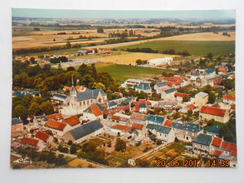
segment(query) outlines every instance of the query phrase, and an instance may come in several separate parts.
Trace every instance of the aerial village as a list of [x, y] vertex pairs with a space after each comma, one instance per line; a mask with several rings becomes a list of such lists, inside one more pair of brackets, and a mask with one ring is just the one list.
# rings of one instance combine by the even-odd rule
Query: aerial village
[[182, 22], [167, 24], [162, 20], [115, 20], [98, 19], [86, 21], [52, 19], [48, 20], [13, 17], [13, 70], [11, 144], [11, 167], [15, 169], [52, 168], [102, 168], [127, 167], [237, 167], [236, 121], [235, 108], [235, 22], [222, 25], [206, 22]]
[[[19, 158], [13, 161], [13, 164], [31, 164], [32, 162], [29, 157], [23, 157], [17, 149], [21, 147], [29, 147], [34, 148], [37, 152], [50, 151], [65, 158], [70, 158], [71, 163], [81, 166], [92, 167], [150, 167], [157, 166], [160, 160], [210, 159], [225, 160], [229, 162], [228, 166], [236, 166], [237, 147], [235, 143], [226, 141], [221, 133], [221, 124], [231, 123], [235, 118], [235, 97], [230, 94], [231, 89], [224, 93], [221, 98], [212, 103], [208, 92], [201, 91], [201, 88], [210, 86], [217, 89], [224, 89], [225, 86], [220, 84], [223, 78], [235, 79], [234, 71], [229, 71], [227, 67], [222, 67], [214, 69], [194, 69], [189, 72], [182, 75], [165, 76], [161, 76], [156, 79], [151, 78], [147, 80], [131, 78], [124, 81], [119, 87], [125, 90], [133, 90], [137, 92], [146, 94], [148, 96], [157, 95], [156, 99], [140, 98], [133, 96], [125, 96], [120, 92], [115, 92], [116, 98], [109, 100], [106, 92], [102, 88], [93, 89], [80, 85], [76, 85], [72, 76], [70, 86], [64, 86], [63, 90], [66, 94], [56, 92], [52, 95], [51, 100], [56, 109], [53, 114], [35, 116], [29, 119], [29, 123], [24, 124], [21, 118], [14, 117], [12, 120], [12, 153]], [[126, 161], [122, 164], [118, 158], [117, 162], [115, 156], [111, 164], [106, 163], [103, 164], [103, 160], [80, 153], [78, 149], [85, 143], [89, 149], [89, 144], [96, 140], [100, 142], [96, 144], [95, 151], [102, 149], [104, 153], [104, 159], [111, 154], [116, 155], [115, 151], [121, 152], [120, 156], [125, 156]], [[13, 97], [31, 95], [37, 98], [41, 93], [31, 89], [23, 91], [14, 91]], [[149, 63], [150, 67], [168, 64], [173, 61], [173, 58], [154, 59]], [[193, 95], [182, 90], [190, 86], [192, 90], [200, 91]], [[182, 149], [177, 151], [177, 143]], [[164, 166], [178, 166], [167, 164]], [[204, 162], [201, 166], [207, 166]], [[126, 152], [129, 148], [131, 152]]]

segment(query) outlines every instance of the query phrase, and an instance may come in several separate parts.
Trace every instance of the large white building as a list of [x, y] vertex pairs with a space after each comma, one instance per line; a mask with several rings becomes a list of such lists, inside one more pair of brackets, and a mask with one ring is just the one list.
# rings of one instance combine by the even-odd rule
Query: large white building
[[170, 65], [172, 63], [173, 59], [173, 57], [165, 57], [161, 58], [157, 58], [148, 60], [148, 65], [155, 66], [164, 65], [168, 65], [166, 64]]

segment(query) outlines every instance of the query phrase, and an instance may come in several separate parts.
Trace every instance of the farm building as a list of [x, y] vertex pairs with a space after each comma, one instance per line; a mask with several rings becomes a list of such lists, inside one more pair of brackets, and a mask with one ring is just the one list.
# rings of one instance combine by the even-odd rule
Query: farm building
[[165, 57], [161, 58], [157, 58], [148, 60], [148, 65], [155, 66], [164, 65], [168, 64], [169, 66], [173, 60], [173, 57]]

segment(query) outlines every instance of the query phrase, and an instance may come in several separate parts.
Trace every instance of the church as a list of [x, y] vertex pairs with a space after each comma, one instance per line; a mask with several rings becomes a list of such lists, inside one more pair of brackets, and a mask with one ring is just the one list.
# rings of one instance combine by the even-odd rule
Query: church
[[70, 96], [67, 97], [64, 102], [61, 111], [61, 113], [66, 116], [81, 114], [82, 114], [84, 110], [85, 110], [93, 104], [100, 103], [98, 104], [107, 103], [107, 94], [101, 89], [86, 89], [86, 90], [81, 92], [77, 91], [76, 87], [73, 86], [73, 83], [70, 92]]

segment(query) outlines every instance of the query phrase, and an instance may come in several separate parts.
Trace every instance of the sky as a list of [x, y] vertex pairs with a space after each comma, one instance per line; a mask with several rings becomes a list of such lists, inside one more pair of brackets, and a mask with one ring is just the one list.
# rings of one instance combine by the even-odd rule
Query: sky
[[152, 10], [143, 11], [145, 10], [73, 10], [51, 9], [33, 9], [17, 8], [13, 8], [12, 13], [13, 17], [21, 17], [44, 18], [66, 18], [85, 19], [90, 18], [88, 19], [102, 18], [106, 19], [107, 18], [115, 18], [119, 19], [128, 18], [146, 19], [147, 18], [169, 18], [190, 19], [210, 20], [225, 19], [235, 19], [235, 10], [179, 10], [165, 11], [161, 10], [161, 11], [156, 10], [150, 11]]

